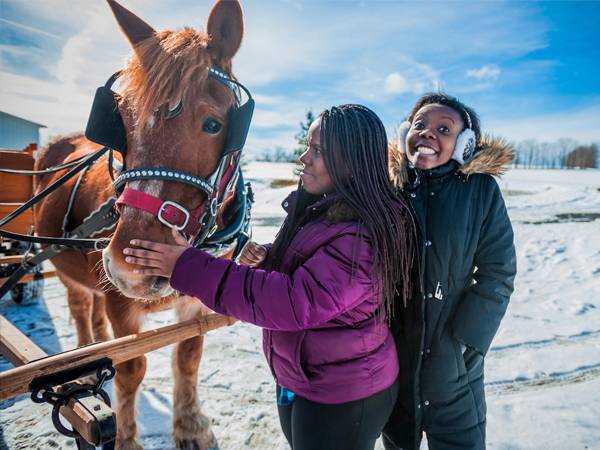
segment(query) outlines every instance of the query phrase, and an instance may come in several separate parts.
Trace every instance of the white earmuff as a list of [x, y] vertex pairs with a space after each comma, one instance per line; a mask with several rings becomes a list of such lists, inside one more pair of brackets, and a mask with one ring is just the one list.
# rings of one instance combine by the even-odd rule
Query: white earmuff
[[411, 127], [411, 123], [407, 121], [405, 121], [399, 126], [398, 131], [398, 149], [401, 153], [405, 154], [407, 145], [406, 144], [406, 139], [409, 131]]
[[457, 161], [461, 165], [471, 160], [475, 154], [476, 146], [476, 138], [475, 134], [471, 128], [467, 128], [458, 135], [454, 150], [451, 158]]

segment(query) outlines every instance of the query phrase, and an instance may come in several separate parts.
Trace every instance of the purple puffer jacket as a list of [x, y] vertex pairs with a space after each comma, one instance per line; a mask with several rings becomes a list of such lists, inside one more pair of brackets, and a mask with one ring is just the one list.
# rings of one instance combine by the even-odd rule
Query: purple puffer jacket
[[282, 272], [272, 272], [237, 264], [232, 261], [216, 258], [198, 249], [189, 248], [178, 259], [171, 278], [171, 284], [176, 290], [199, 299], [212, 310], [262, 327], [264, 352], [277, 383], [303, 397], [316, 402], [332, 404], [348, 402], [367, 397], [390, 386], [398, 376], [398, 361], [394, 341], [385, 321], [377, 317], [378, 297], [374, 294], [373, 251], [365, 229], [360, 230], [357, 220], [335, 220], [336, 212], [344, 204], [329, 198], [310, 207], [311, 219], [298, 231], [284, 257]]

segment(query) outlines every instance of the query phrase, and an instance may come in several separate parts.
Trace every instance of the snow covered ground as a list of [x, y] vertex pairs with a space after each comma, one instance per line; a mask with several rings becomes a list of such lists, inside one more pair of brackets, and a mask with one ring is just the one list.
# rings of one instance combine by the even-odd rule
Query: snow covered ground
[[[500, 181], [515, 229], [519, 269], [515, 292], [506, 317], [486, 361], [488, 412], [488, 445], [490, 449], [600, 449], [600, 171], [512, 170]], [[199, 390], [204, 411], [210, 416], [222, 449], [284, 450], [288, 447], [280, 431], [274, 401], [274, 386], [260, 348], [260, 331], [251, 325], [238, 323], [210, 333], [206, 338], [199, 380]], [[74, 347], [76, 339], [61, 285], [55, 279], [47, 281], [44, 302], [23, 308], [5, 299], [0, 302], [0, 312], [50, 354]], [[170, 369], [170, 347], [149, 354], [148, 369], [138, 401], [140, 435], [146, 449], [174, 449], [170, 434], [172, 380]], [[75, 448], [74, 443], [57, 434], [51, 426], [49, 406], [32, 404], [27, 395], [0, 403], [0, 449], [50, 449]], [[272, 239], [283, 217], [279, 204], [291, 187], [270, 188], [272, 180], [292, 178], [292, 164], [250, 163], [244, 171], [253, 184], [256, 201], [253, 211], [255, 241], [266, 242]], [[167, 311], [149, 317], [145, 327], [149, 329], [173, 323], [174, 313]], [[0, 358], [0, 370], [7, 370], [11, 364]]]

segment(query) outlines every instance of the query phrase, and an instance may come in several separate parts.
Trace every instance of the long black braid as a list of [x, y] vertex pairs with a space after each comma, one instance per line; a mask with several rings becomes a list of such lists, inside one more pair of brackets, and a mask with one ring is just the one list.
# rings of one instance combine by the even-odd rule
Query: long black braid
[[[388, 171], [388, 142], [384, 126], [376, 114], [365, 106], [349, 104], [331, 108], [321, 113], [321, 143], [326, 167], [335, 186], [335, 190], [358, 215], [360, 220], [366, 227], [373, 246], [375, 258], [374, 268], [387, 318], [392, 318], [395, 295], [397, 291], [406, 305], [410, 290], [410, 271], [415, 252], [415, 225], [406, 202], [391, 186]], [[278, 270], [288, 247], [303, 217], [306, 207], [323, 196], [310, 195], [299, 185], [297, 202], [285, 221], [274, 242], [266, 266], [269, 270]]]

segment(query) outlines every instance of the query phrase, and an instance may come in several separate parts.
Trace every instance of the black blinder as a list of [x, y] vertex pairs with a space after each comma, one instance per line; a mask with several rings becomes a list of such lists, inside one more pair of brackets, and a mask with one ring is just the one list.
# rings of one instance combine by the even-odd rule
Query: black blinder
[[[236, 80], [231, 78], [222, 70], [216, 67], [211, 67], [208, 72], [209, 77], [223, 84], [232, 91], [236, 99], [236, 103], [229, 113], [228, 130], [222, 155], [226, 155], [243, 149], [249, 130], [254, 109], [255, 102], [247, 88]], [[241, 94], [242, 90], [246, 94], [247, 98], [246, 102], [242, 103]]]
[[121, 115], [119, 111], [117, 102], [118, 96], [111, 88], [120, 73], [118, 72], [111, 76], [104, 86], [99, 87], [96, 92], [89, 117], [85, 132], [85, 136], [91, 141], [110, 148], [119, 152], [125, 157], [127, 146], [127, 136]]
[[238, 151], [243, 149], [249, 131], [255, 103], [253, 99], [249, 98], [244, 104], [232, 110], [229, 117], [228, 132], [225, 143], [223, 154], [224, 155]]

